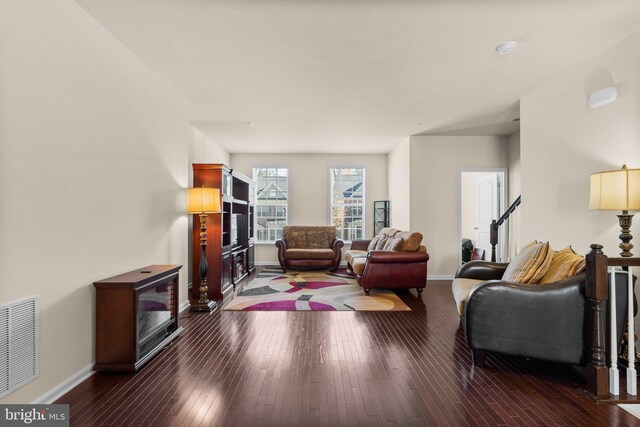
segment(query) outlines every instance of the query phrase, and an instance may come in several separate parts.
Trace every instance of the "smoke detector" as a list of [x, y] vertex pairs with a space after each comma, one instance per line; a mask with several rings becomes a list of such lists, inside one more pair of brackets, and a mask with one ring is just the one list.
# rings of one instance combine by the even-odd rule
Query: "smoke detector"
[[516, 50], [517, 46], [517, 43], [513, 41], [507, 41], [509, 42], [502, 43], [496, 46], [496, 52], [500, 55], [507, 55], [512, 53]]

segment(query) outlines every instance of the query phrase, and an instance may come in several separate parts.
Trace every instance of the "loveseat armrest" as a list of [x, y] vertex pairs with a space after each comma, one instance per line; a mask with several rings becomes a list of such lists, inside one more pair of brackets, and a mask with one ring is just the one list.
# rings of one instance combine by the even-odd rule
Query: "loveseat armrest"
[[428, 253], [424, 252], [412, 252], [390, 251], [369, 251], [367, 262], [372, 263], [411, 263], [426, 262], [430, 259]]
[[371, 240], [353, 240], [351, 244], [351, 249], [354, 250], [367, 250]]
[[331, 243], [331, 248], [335, 254], [333, 262], [332, 270], [335, 271], [339, 266], [342, 259], [342, 247], [344, 246], [344, 242], [340, 239], [334, 238], [334, 239]]
[[285, 254], [288, 248], [286, 239], [280, 239], [275, 242], [275, 244], [278, 250], [278, 259], [281, 266], [283, 270], [283, 272], [286, 272], [286, 261]]
[[281, 250], [285, 251], [289, 248], [288, 247], [286, 239], [280, 239], [275, 242], [275, 244], [279, 251]]
[[464, 264], [459, 268], [455, 276], [457, 278], [465, 278], [479, 280], [500, 280], [504, 274], [504, 273], [509, 263], [499, 263], [477, 260], [479, 261], [471, 261]]
[[367, 294], [371, 288], [417, 288], [419, 293], [425, 288], [427, 277], [427, 262], [429, 258], [429, 254], [422, 252], [377, 251], [376, 251], [369, 251], [367, 258], [361, 277], [358, 278], [358, 283]]

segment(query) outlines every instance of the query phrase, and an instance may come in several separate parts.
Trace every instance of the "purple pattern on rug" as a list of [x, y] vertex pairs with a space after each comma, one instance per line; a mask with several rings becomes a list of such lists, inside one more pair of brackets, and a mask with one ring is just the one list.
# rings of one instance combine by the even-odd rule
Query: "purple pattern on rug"
[[345, 285], [345, 283], [339, 282], [315, 282], [311, 281], [307, 282], [300, 282], [305, 284], [299, 287], [298, 282], [293, 281], [288, 283], [293, 287], [290, 289], [283, 292], [289, 293], [293, 293], [305, 289], [320, 289], [328, 287], [336, 286], [341, 285]]
[[[244, 308], [243, 311], [299, 311], [296, 307], [296, 300], [285, 300], [283, 301], [274, 301], [261, 303], [250, 306]], [[326, 304], [315, 302], [310, 301], [309, 303], [310, 311], [337, 311], [336, 308]]]
[[317, 302], [309, 301], [309, 306], [311, 310], [316, 311], [338, 311], [334, 307], [327, 304], [325, 304]]

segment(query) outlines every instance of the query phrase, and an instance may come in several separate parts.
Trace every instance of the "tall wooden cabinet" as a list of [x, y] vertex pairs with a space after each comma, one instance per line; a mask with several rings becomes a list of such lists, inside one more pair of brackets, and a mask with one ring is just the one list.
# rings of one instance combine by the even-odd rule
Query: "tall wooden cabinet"
[[[253, 199], [254, 189], [253, 180], [223, 164], [193, 164], [193, 187], [203, 186], [220, 189], [222, 213], [210, 214], [207, 220], [207, 260], [209, 268], [207, 279], [209, 300], [221, 301], [225, 292], [255, 270], [254, 245], [254, 222], [255, 208]], [[192, 292], [190, 296], [192, 301], [197, 300], [200, 281], [199, 272], [200, 252], [200, 217], [193, 215], [193, 223]]]

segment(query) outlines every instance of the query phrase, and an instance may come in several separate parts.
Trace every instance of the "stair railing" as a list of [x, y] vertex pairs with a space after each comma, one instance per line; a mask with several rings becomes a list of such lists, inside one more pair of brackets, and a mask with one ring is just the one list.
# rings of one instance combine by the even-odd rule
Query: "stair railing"
[[491, 252], [491, 262], [496, 262], [496, 246], [498, 243], [498, 234], [499, 228], [505, 221], [515, 210], [521, 203], [521, 196], [518, 196], [514, 202], [511, 205], [498, 220], [492, 220], [490, 227], [490, 243], [492, 247]]
[[[640, 257], [609, 258], [604, 254], [602, 245], [592, 243], [591, 250], [586, 256], [586, 271], [587, 279], [585, 293], [590, 302], [589, 312], [586, 317], [587, 323], [587, 337], [590, 342], [589, 348], [591, 352], [586, 369], [587, 391], [600, 403], [640, 403], [638, 399], [635, 363], [635, 339], [627, 340], [626, 354], [620, 354], [623, 348], [618, 346], [617, 339], [616, 304], [616, 274], [627, 274], [627, 285], [627, 337], [634, 337], [634, 277], [632, 269], [640, 267]], [[626, 356], [627, 363], [626, 370], [626, 390], [621, 387], [618, 360], [619, 356]], [[609, 325], [610, 342], [606, 343], [606, 315], [610, 316]], [[605, 313], [608, 299], [611, 299], [609, 312]], [[625, 271], [616, 269], [621, 266]], [[610, 357], [607, 361], [607, 351]], [[610, 367], [606, 367], [609, 360]]]

